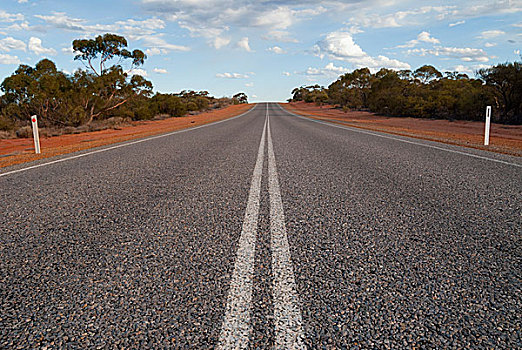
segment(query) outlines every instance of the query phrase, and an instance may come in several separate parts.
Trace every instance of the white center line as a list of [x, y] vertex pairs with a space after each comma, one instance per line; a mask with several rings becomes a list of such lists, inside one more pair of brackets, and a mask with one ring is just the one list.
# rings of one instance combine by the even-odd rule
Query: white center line
[[296, 288], [287, 235], [281, 196], [280, 191], [270, 129], [269, 114], [267, 104], [268, 154], [268, 177], [270, 204], [270, 222], [271, 238], [272, 260], [272, 269], [274, 276], [273, 290], [274, 312], [275, 336], [275, 349], [305, 349], [303, 333], [302, 320]]
[[264, 126], [252, 179], [245, 216], [240, 237], [238, 250], [228, 296], [226, 313], [222, 328], [217, 349], [247, 349], [252, 328], [250, 320], [251, 316], [252, 296], [255, 248], [260, 200], [261, 181], [262, 175], [264, 155], [265, 137], [267, 125], [267, 120], [266, 118]]

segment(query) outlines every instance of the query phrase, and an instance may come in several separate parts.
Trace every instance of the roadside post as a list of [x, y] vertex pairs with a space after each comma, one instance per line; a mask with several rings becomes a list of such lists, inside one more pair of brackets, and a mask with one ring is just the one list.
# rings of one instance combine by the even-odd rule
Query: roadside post
[[33, 134], [35, 150], [36, 155], [41, 153], [40, 148], [39, 134], [38, 127], [37, 116], [35, 115], [34, 114], [31, 118]]
[[484, 141], [484, 145], [489, 145], [490, 132], [491, 114], [491, 106], [487, 106], [486, 111], [485, 133]]

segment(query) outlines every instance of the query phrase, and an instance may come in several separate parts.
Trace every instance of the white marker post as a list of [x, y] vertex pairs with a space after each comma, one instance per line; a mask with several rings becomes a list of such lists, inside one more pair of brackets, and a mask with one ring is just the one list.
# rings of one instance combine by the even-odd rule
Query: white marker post
[[486, 117], [485, 132], [484, 145], [489, 145], [490, 132], [491, 114], [491, 106], [487, 106], [486, 111]]
[[35, 115], [34, 114], [31, 118], [33, 134], [35, 150], [36, 155], [41, 153], [40, 148], [39, 134], [38, 127], [37, 116]]

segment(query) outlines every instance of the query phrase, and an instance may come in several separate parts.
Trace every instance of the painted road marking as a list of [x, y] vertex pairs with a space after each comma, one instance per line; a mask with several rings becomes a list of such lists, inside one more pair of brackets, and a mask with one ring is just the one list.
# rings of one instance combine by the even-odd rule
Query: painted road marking
[[277, 104], [280, 109], [287, 113], [302, 119], [337, 128], [348, 130], [354, 132], [371, 135], [379, 137], [397, 141], [406, 143], [430, 148], [439, 150], [463, 155], [479, 159], [491, 161], [517, 167], [522, 167], [522, 165], [515, 163], [496, 159], [456, 150], [449, 149], [419, 142], [412, 141], [391, 136], [384, 135], [372, 132], [350, 127], [322, 121], [298, 115], [294, 113], [283, 108], [281, 105]]
[[229, 290], [226, 313], [219, 340], [218, 349], [247, 349], [249, 345], [249, 340], [252, 329], [251, 320], [252, 295], [256, 236], [257, 230], [260, 199], [261, 183], [263, 167], [265, 139], [267, 123], [266, 118], [264, 126], [254, 170], [241, 234], [233, 273]]
[[268, 106], [267, 104], [268, 154], [268, 178], [270, 205], [270, 219], [272, 262], [272, 269], [274, 276], [273, 290], [274, 312], [275, 336], [275, 349], [286, 349], [291, 350], [296, 349], [305, 349], [301, 314], [298, 299], [285, 223], [284, 214], [278, 179], [275, 157], [273, 149], [270, 127]]
[[161, 138], [166, 137], [177, 134], [191, 131], [205, 127], [210, 126], [229, 121], [234, 119], [239, 118], [249, 113], [256, 108], [257, 104], [247, 111], [237, 116], [223, 120], [194, 127], [186, 129], [176, 131], [160, 135], [140, 139], [136, 141], [128, 142], [105, 148], [73, 156], [52, 161], [11, 171], [0, 173], [0, 177], [26, 171], [28, 170], [46, 166], [66, 161], [83, 157], [90, 155], [124, 147], [148, 141]]

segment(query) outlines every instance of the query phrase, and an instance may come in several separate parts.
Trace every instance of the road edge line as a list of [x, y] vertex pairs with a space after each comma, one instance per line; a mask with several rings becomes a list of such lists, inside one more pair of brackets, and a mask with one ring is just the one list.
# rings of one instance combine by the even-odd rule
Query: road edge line
[[152, 140], [170, 136], [181, 133], [196, 130], [201, 128], [218, 124], [236, 119], [241, 117], [249, 113], [255, 109], [259, 104], [255, 104], [254, 106], [247, 111], [239, 115], [229, 118], [206, 124], [201, 125], [194, 127], [174, 131], [163, 134], [151, 136], [132, 141], [125, 141], [114, 146], [111, 146], [84, 153], [77, 155], [59, 159], [23, 168], [11, 171], [0, 173], [0, 177], [22, 172], [29, 170], [54, 164], [83, 157], [94, 154], [103, 152], [128, 146]]
[[[312, 118], [299, 115], [292, 112], [284, 108], [277, 102], [278, 107], [285, 112], [302, 119], [337, 128], [355, 132], [379, 137], [402, 142], [425, 147], [468, 156], [484, 160], [487, 160], [504, 164], [522, 168], [522, 165], [506, 161], [496, 159], [456, 150], [449, 149], [441, 147], [403, 139], [396, 137], [386, 135], [382, 135], [377, 133], [356, 128], [336, 124], [318, 120]], [[434, 140], [429, 142], [435, 142]]]

